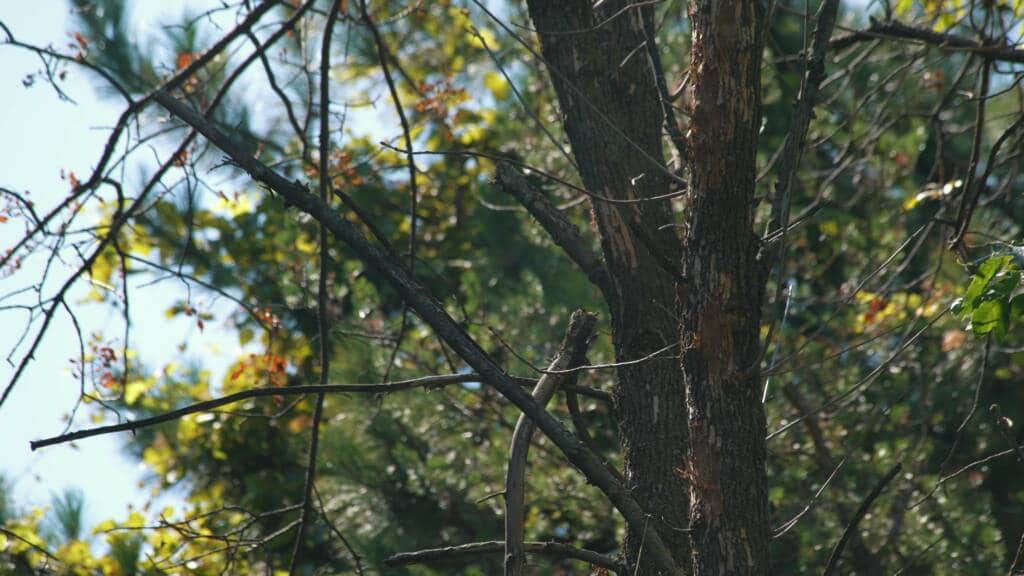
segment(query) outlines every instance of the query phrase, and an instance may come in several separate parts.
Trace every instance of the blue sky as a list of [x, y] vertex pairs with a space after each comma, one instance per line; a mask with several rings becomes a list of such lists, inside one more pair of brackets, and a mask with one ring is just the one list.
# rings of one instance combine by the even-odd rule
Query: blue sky
[[[86, 495], [86, 525], [92, 525], [107, 518], [124, 518], [130, 505], [139, 510], [151, 497], [149, 487], [142, 484], [146, 470], [121, 452], [126, 436], [100, 436], [31, 453], [28, 442], [64, 432], [66, 414], [75, 406], [79, 384], [70, 371], [70, 360], [78, 356], [78, 340], [66, 315], [58, 315], [40, 349], [5, 405], [0, 408], [0, 472], [13, 481], [16, 504], [23, 509], [47, 505], [53, 496], [68, 487], [80, 487]], [[21, 192], [30, 191], [39, 213], [60, 202], [71, 188], [69, 182], [61, 179], [61, 170], [87, 178], [121, 109], [121, 102], [98, 97], [95, 83], [85, 71], [72, 68], [61, 86], [77, 103], [62, 102], [43, 80], [26, 89], [21, 80], [40, 69], [40, 60], [31, 52], [0, 45], [0, 157], [0, 185]], [[147, 369], [158, 370], [170, 362], [197, 363], [212, 373], [211, 382], [219, 382], [229, 363], [242, 352], [233, 330], [214, 320], [200, 333], [189, 318], [166, 319], [164, 311], [185, 295], [179, 281], [145, 285], [152, 277], [135, 281], [132, 290], [132, 346]], [[20, 41], [66, 50], [71, 38], [69, 9], [63, 0], [40, 0], [32, 4], [0, 1], [0, 18]], [[221, 4], [216, 0], [190, 0], [186, 2], [129, 2], [140, 43], [161, 23], [180, 22], [180, 14], [187, 9], [193, 14]], [[15, 368], [4, 360], [25, 326], [25, 313], [1, 308], [12, 301], [0, 301], [0, 387], [7, 385]], [[109, 337], [122, 333], [121, 312], [104, 304], [77, 308], [84, 333], [98, 331]], [[42, 274], [44, 254], [29, 259], [13, 277], [0, 277], [0, 296], [35, 282]], [[349, 128], [365, 132], [377, 132], [381, 117], [390, 117], [390, 107], [362, 109], [348, 120]], [[13, 246], [25, 231], [22, 223], [0, 223], [0, 251]], [[230, 303], [194, 299], [197, 308], [222, 319], [235, 308]], [[96, 425], [88, 417], [95, 412], [83, 408], [70, 428], [77, 429]], [[267, 91], [261, 76], [249, 77], [244, 93]], [[80, 301], [90, 287], [83, 284], [68, 302]], [[181, 496], [163, 495], [154, 510]], [[188, 353], [179, 354], [176, 345], [188, 342]], [[16, 363], [25, 352], [24, 344], [11, 359]]]
[[[124, 437], [105, 436], [31, 453], [28, 441], [62, 433], [67, 415], [78, 396], [78, 381], [70, 375], [70, 359], [77, 357], [78, 342], [66, 314], [55, 319], [41, 348], [0, 413], [0, 472], [13, 482], [16, 505], [23, 509], [48, 504], [52, 495], [68, 487], [80, 487], [85, 493], [87, 526], [109, 517], [122, 518], [130, 505], [141, 507], [149, 497], [149, 491], [140, 485], [145, 471], [121, 453]], [[94, 83], [83, 71], [72, 69], [62, 86], [78, 104], [62, 102], [44, 81], [24, 88], [22, 79], [41, 68], [39, 59], [29, 52], [7, 46], [0, 47], [0, 185], [21, 192], [30, 191], [38, 212], [62, 200], [71, 185], [60, 177], [62, 171], [88, 175], [119, 112], [118, 103], [97, 97]], [[235, 337], [211, 322], [202, 334], [187, 319], [167, 320], [163, 311], [181, 296], [181, 283], [167, 282], [133, 290], [133, 342], [139, 344], [140, 358], [147, 367], [156, 370], [168, 362], [202, 358], [203, 366], [214, 371], [215, 380], [238, 350]], [[68, 7], [63, 1], [43, 0], [35, 2], [0, 2], [0, 18], [20, 40], [65, 50], [69, 37]], [[26, 316], [22, 311], [0, 309], [0, 385], [6, 386], [15, 370], [5, 359], [24, 327]], [[79, 318], [86, 332], [121, 333], [120, 312], [104, 304], [84, 307]], [[133, 2], [140, 30], [147, 23], [169, 20], [185, 7], [212, 3], [208, 1], [175, 3]], [[30, 258], [14, 276], [0, 277], [0, 295], [34, 282], [41, 275], [42, 258]], [[0, 225], [0, 250], [11, 247], [24, 231], [22, 224], [13, 220]], [[81, 410], [72, 428], [89, 426], [90, 409]], [[175, 345], [188, 340], [191, 355], [181, 359]], [[69, 301], [74, 304], [86, 291], [82, 287]], [[25, 350], [24, 345], [11, 360], [16, 364]], [[58, 275], [68, 271], [58, 267]]]

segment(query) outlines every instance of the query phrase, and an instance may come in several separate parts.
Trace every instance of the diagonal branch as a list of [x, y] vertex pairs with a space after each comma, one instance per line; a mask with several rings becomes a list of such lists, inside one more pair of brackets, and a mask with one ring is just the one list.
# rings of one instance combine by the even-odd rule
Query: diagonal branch
[[977, 54], [989, 60], [1020, 63], [1024, 63], [1024, 50], [1010, 45], [986, 45], [975, 39], [916, 27], [897, 21], [882, 22], [872, 17], [870, 25], [867, 29], [837, 36], [830, 41], [830, 47], [836, 50], [841, 50], [857, 42], [875, 39], [898, 40], [913, 40], [948, 51], [964, 51]]
[[[184, 122], [194, 127], [228, 155], [245, 172], [280, 195], [287, 205], [293, 206], [325, 225], [335, 238], [345, 243], [359, 259], [382, 275], [419, 316], [490, 385], [527, 415], [586, 477], [608, 497], [610, 501], [622, 514], [632, 530], [641, 533], [647, 516], [625, 486], [607, 471], [598, 455], [592, 453], [560, 422], [536, 403], [482, 348], [411, 275], [395, 255], [369, 242], [359, 229], [299, 183], [288, 180], [247, 153], [218, 128], [166, 92], [158, 92], [155, 97], [157, 101]], [[667, 574], [676, 574], [675, 561], [658, 534], [652, 533], [647, 536], [646, 550], [661, 571]]]
[[91, 437], [124, 431], [132, 431], [178, 419], [190, 414], [211, 411], [219, 407], [254, 398], [291, 396], [310, 394], [345, 394], [350, 393], [385, 394], [417, 388], [434, 389], [452, 384], [476, 382], [480, 381], [480, 376], [472, 373], [429, 376], [380, 384], [336, 384], [257, 388], [245, 390], [217, 398], [200, 402], [148, 418], [81, 430], [31, 442], [30, 445], [32, 450]]
[[975, 181], [983, 139], [992, 64], [991, 60], [986, 60], [982, 65], [982, 69], [979, 80], [979, 98], [977, 103], [970, 157], [970, 162], [964, 184], [956, 219], [956, 228], [948, 244], [952, 249], [962, 248], [961, 244], [970, 224], [973, 214], [985, 185], [985, 181]]
[[599, 288], [607, 299], [615, 294], [604, 262], [593, 250], [578, 228], [523, 175], [511, 165], [505, 162], [498, 162], [496, 169], [496, 181], [504, 191], [518, 200], [544, 229], [552, 239], [583, 272], [593, 284]]
[[[482, 378], [476, 373], [458, 373], [454, 374], [421, 377], [407, 380], [372, 384], [340, 384], [293, 386], [282, 388], [256, 388], [193, 404], [159, 415], [143, 419], [76, 431], [36, 441], [30, 443], [32, 450], [91, 437], [125, 431], [133, 431], [177, 419], [193, 413], [208, 412], [220, 407], [247, 399], [274, 396], [290, 396], [310, 394], [343, 394], [358, 393], [379, 395], [420, 388], [431, 390], [454, 384], [479, 382]], [[583, 386], [562, 384], [564, 389], [610, 404], [612, 400], [608, 392]], [[515, 381], [523, 386], [535, 386], [536, 380], [515, 377]]]
[[825, 58], [828, 46], [828, 40], [834, 27], [839, 4], [838, 0], [827, 0], [821, 4], [816, 17], [816, 24], [810, 54], [806, 64], [806, 69], [791, 128], [786, 138], [779, 163], [778, 178], [771, 213], [771, 231], [778, 229], [785, 230], [789, 204], [789, 195], [801, 158], [806, 147], [806, 139], [810, 121], [813, 117], [813, 108], [817, 103], [820, 86], [825, 77]]
[[[528, 452], [537, 425], [523, 415], [519, 415], [511, 441], [505, 488], [505, 574], [518, 576], [526, 573], [526, 551], [524, 543], [525, 515], [525, 480]], [[596, 324], [596, 315], [577, 309], [571, 316], [564, 340], [557, 355], [550, 365], [549, 370], [556, 371], [567, 369], [582, 364]], [[545, 406], [560, 386], [563, 380], [574, 380], [577, 373], [567, 374], [546, 374], [540, 378], [532, 392], [533, 399], [541, 406]]]
[[902, 465], [898, 463], [889, 470], [889, 471], [875, 486], [862, 503], [856, 512], [852, 520], [847, 526], [841, 538], [832, 552], [829, 558], [824, 574], [825, 576], [829, 576], [834, 573], [843, 550], [853, 533], [855, 533], [860, 522], [865, 516], [876, 499], [879, 497], [886, 487], [896, 476], [902, 469]]

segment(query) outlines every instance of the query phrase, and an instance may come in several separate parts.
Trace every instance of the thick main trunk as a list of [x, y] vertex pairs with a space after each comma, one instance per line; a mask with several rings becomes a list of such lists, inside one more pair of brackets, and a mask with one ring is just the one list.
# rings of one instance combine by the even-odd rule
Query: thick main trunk
[[686, 388], [689, 436], [686, 476], [690, 483], [690, 532], [692, 551], [691, 573], [696, 576], [726, 574], [769, 574], [768, 545], [770, 537], [766, 472], [765, 420], [759, 392], [759, 331], [764, 282], [761, 264], [757, 261], [758, 243], [752, 229], [756, 142], [759, 124], [761, 35], [763, 20], [761, 3], [744, 0], [694, 0], [689, 7], [692, 36], [690, 79], [692, 87], [690, 131], [687, 136], [692, 161], [691, 208], [687, 216], [680, 297], [683, 345], [682, 368]]
[[[671, 179], [663, 165], [661, 130], [663, 117], [651, 67], [645, 51], [643, 20], [653, 17], [649, 6], [620, 12], [627, 2], [608, 0], [595, 9], [589, 0], [546, 1], [530, 0], [529, 7], [558, 97], [565, 127], [584, 184], [591, 193], [618, 199], [648, 198], [668, 193]], [[651, 515], [647, 530], [656, 530], [682, 567], [688, 562], [688, 489], [680, 472], [686, 448], [685, 396], [678, 361], [664, 357], [620, 368], [614, 395], [629, 489], [640, 505]], [[676, 308], [675, 278], [659, 262], [679, 260], [679, 247], [668, 200], [615, 205], [594, 198], [592, 206], [612, 287], [608, 292], [617, 361], [637, 360], [677, 342], [679, 329]], [[638, 555], [642, 558], [643, 534], [628, 533], [625, 545], [627, 562], [632, 566]], [[645, 561], [640, 571], [644, 574], [657, 574]]]

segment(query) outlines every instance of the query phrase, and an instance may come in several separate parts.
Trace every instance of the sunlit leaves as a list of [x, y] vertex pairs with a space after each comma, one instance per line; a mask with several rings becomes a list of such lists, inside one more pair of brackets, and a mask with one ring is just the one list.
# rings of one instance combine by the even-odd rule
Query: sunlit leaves
[[506, 98], [510, 92], [510, 86], [506, 79], [498, 72], [492, 71], [485, 74], [483, 78], [484, 85], [490, 92], [495, 99], [502, 100]]
[[990, 256], [979, 265], [956, 309], [961, 317], [966, 321], [969, 329], [979, 336], [991, 333], [1000, 339], [1004, 338], [1013, 325], [1024, 313], [1024, 297], [1017, 291], [1021, 281], [1021, 269], [1012, 254]]

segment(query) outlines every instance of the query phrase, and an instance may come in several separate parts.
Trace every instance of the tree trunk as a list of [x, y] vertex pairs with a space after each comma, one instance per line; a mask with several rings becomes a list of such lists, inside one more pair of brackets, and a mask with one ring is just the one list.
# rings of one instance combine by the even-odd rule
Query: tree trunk
[[[545, 1], [530, 0], [529, 9], [560, 104], [564, 124], [583, 183], [594, 194], [619, 199], [649, 198], [669, 193], [672, 178], [665, 167], [661, 133], [663, 117], [652, 68], [644, 50], [644, 18], [649, 23], [653, 15], [649, 5], [619, 13], [627, 2], [607, 1], [592, 9], [590, 0]], [[681, 372], [673, 350], [659, 358], [620, 368], [614, 394], [628, 487], [640, 505], [651, 515], [647, 530], [657, 530], [681, 567], [688, 563], [688, 489], [681, 473], [686, 441], [685, 398]], [[678, 341], [675, 279], [663, 264], [667, 260], [678, 263], [681, 250], [668, 200], [615, 204], [592, 199], [593, 214], [600, 237], [611, 286], [605, 293], [610, 309], [616, 357], [619, 362], [641, 359]], [[630, 532], [625, 543], [627, 564], [633, 565], [638, 555], [642, 558], [643, 535]], [[656, 574], [656, 569], [644, 562], [639, 573]]]
[[769, 574], [768, 543], [770, 538], [766, 470], [765, 419], [759, 391], [759, 325], [765, 278], [758, 256], [759, 242], [752, 230], [756, 143], [760, 118], [760, 63], [764, 15], [761, 3], [742, 0], [693, 0], [689, 11], [692, 34], [690, 80], [692, 87], [690, 131], [687, 136], [692, 161], [691, 208], [687, 216], [680, 295], [683, 345], [682, 369], [686, 388], [689, 435], [686, 474], [690, 484], [691, 575]]
[[[683, 351], [680, 366], [659, 359], [620, 368], [615, 397], [630, 489], [651, 518], [648, 529], [658, 530], [682, 567], [692, 563], [692, 574], [767, 574], [769, 527], [765, 465], [765, 423], [758, 383], [760, 310], [765, 282], [752, 221], [760, 99], [760, 59], [764, 16], [757, 2], [701, 0], [690, 3], [693, 44], [691, 58], [692, 116], [688, 143], [692, 160], [691, 199], [682, 246], [676, 236], [668, 201], [617, 204], [591, 200], [612, 287], [607, 291], [618, 361], [636, 360], [672, 343], [681, 331]], [[618, 199], [650, 198], [668, 193], [673, 179], [663, 165], [662, 135], [663, 117], [652, 61], [646, 57], [644, 25], [653, 16], [649, 6], [622, 11], [625, 2], [605, 2], [595, 9], [589, 1], [547, 2], [536, 0], [528, 4], [561, 106], [565, 128], [584, 184], [593, 193]], [[628, 534], [625, 559], [632, 566], [642, 548], [643, 534]], [[681, 283], [671, 264], [681, 262]], [[641, 573], [654, 574], [654, 569], [642, 562]]]

